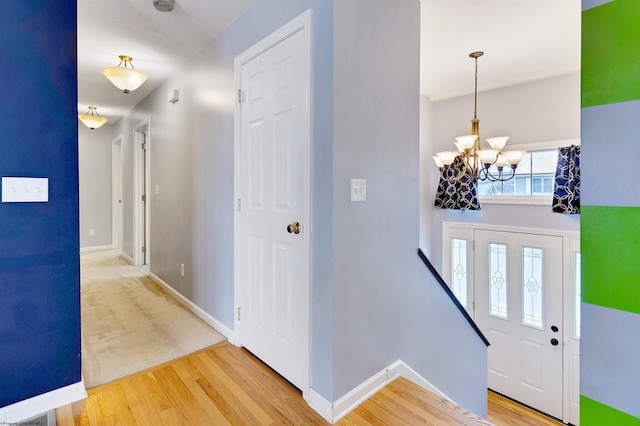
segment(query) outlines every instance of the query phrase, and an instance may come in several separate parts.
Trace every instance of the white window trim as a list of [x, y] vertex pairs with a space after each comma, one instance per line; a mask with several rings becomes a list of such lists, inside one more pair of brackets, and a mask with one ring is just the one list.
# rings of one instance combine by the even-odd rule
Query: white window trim
[[[537, 196], [533, 195], [529, 196], [483, 196], [479, 195], [478, 197], [481, 204], [496, 204], [519, 205], [538, 205], [551, 206], [552, 202], [552, 195]], [[581, 145], [580, 137], [572, 139], [568, 139], [542, 142], [529, 144], [513, 145], [508, 145], [507, 150], [514, 150], [537, 151], [555, 149], [562, 147], [573, 145]]]

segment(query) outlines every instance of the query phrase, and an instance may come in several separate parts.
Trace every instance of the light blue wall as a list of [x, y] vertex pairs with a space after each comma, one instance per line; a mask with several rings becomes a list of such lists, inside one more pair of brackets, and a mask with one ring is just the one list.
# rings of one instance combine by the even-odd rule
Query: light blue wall
[[[400, 358], [461, 405], [481, 415], [486, 415], [486, 349], [416, 256], [420, 235], [420, 182], [419, 1], [373, 1], [337, 2], [334, 6], [334, 208], [333, 236], [334, 240], [334, 400], [338, 398], [394, 361]], [[367, 202], [351, 203], [349, 199], [350, 178], [367, 178]]]
[[[91, 130], [78, 121], [78, 144], [80, 219], [80, 248], [112, 246], [112, 221], [111, 217], [112, 209], [111, 171], [112, 142], [110, 125], [108, 124], [99, 129]], [[89, 229], [94, 229], [94, 236], [89, 235]]]
[[[131, 159], [131, 126], [151, 116], [151, 271], [227, 326], [233, 328], [233, 207], [234, 57], [307, 9], [312, 8], [312, 214], [311, 387], [331, 403], [396, 360], [403, 359], [461, 405], [486, 416], [486, 349], [430, 276], [416, 254], [419, 242], [419, 4], [418, 0], [357, 0], [337, 4], [322, 0], [258, 0], [182, 69], [115, 125], [114, 135], [123, 134], [123, 149]], [[352, 177], [367, 179], [367, 203], [349, 203], [349, 182]], [[169, 89], [180, 89], [180, 101], [170, 105], [165, 98]], [[180, 262], [186, 264], [185, 278], [179, 276]]]

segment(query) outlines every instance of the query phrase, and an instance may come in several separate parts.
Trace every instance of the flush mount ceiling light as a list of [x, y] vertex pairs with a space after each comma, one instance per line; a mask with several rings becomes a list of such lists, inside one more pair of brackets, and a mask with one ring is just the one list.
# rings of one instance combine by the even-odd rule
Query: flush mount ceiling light
[[156, 9], [161, 12], [169, 12], [173, 10], [175, 6], [175, 0], [153, 0], [153, 4]]
[[132, 62], [133, 58], [125, 55], [119, 55], [120, 61], [118, 66], [105, 67], [103, 70], [103, 74], [117, 87], [125, 93], [128, 93], [138, 88], [146, 81], [147, 77], [144, 72], [134, 69]]
[[108, 120], [104, 117], [100, 116], [96, 111], [97, 107], [93, 106], [89, 106], [87, 113], [83, 114], [79, 114], [78, 117], [83, 124], [88, 127], [92, 130], [100, 127], [105, 124]]
[[[512, 179], [515, 175], [516, 167], [527, 151], [502, 151], [509, 137], [505, 136], [495, 137], [486, 139], [491, 149], [482, 148], [480, 141], [479, 120], [477, 116], [477, 62], [479, 57], [483, 56], [484, 52], [478, 51], [469, 54], [475, 61], [474, 116], [472, 120], [471, 135], [457, 137], [454, 143], [459, 151], [452, 151], [438, 152], [433, 158], [437, 166], [443, 171], [454, 163], [458, 156], [462, 161], [463, 166], [457, 175], [447, 178], [443, 172], [441, 178], [447, 181], [460, 180], [463, 176], [468, 175], [475, 180], [504, 181]], [[503, 175], [503, 168], [509, 163], [512, 172], [510, 176]], [[498, 170], [497, 174], [493, 174], [489, 171], [491, 166], [495, 166]]]

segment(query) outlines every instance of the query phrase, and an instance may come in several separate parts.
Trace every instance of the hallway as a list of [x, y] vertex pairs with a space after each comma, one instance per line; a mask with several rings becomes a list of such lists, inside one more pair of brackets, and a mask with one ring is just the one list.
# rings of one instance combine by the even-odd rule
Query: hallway
[[169, 293], [148, 276], [148, 266], [133, 267], [115, 251], [105, 251], [82, 253], [81, 258], [81, 312], [83, 380], [86, 387], [91, 388], [131, 374], [139, 372], [223, 341], [224, 337], [174, 299]]

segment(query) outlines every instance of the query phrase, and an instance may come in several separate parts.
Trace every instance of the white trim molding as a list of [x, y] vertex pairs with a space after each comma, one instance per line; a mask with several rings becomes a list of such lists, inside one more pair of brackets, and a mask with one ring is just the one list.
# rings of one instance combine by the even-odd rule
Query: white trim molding
[[334, 402], [333, 404], [327, 400], [314, 390], [310, 389], [306, 398], [309, 405], [312, 408], [326, 420], [330, 423], [334, 424], [344, 417], [387, 385], [399, 377], [402, 377], [431, 392], [455, 404], [455, 403], [443, 393], [401, 360], [397, 360], [386, 368], [375, 374], [367, 380]]
[[80, 253], [93, 252], [100, 251], [104, 251], [113, 249], [113, 245], [105, 245], [101, 246], [97, 246], [85, 247], [80, 248]]
[[86, 390], [82, 381], [70, 385], [44, 393], [22, 401], [0, 408], [0, 424], [16, 424], [52, 410], [78, 401], [87, 398]]
[[194, 314], [228, 339], [230, 343], [235, 344], [235, 332], [217, 319], [205, 311], [193, 302], [184, 296], [156, 275], [152, 273], [149, 273], [150, 278], [155, 282], [162, 287]]

